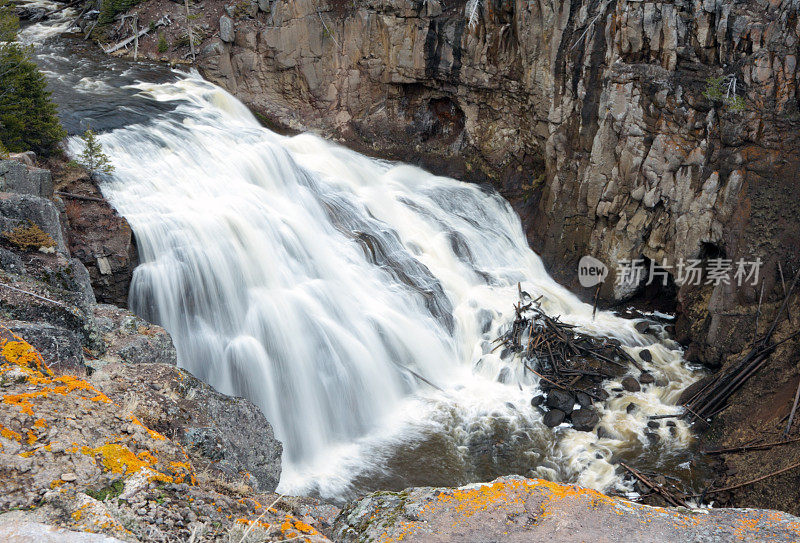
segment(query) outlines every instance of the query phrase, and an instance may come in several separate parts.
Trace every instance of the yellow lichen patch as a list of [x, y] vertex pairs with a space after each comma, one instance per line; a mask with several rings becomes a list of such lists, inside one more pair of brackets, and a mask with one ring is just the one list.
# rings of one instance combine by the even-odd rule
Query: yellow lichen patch
[[4, 427], [0, 424], [0, 436], [7, 439], [12, 439], [16, 441], [22, 441], [22, 435], [14, 431]]
[[150, 429], [146, 426], [140, 422], [138, 418], [132, 415], [132, 423], [144, 428], [153, 439], [162, 440], [162, 441], [166, 440], [166, 437], [159, 433], [155, 431]]
[[99, 456], [101, 462], [105, 468], [115, 474], [125, 475], [129, 476], [143, 468], [148, 468], [152, 469], [153, 463], [149, 462], [150, 458], [139, 458], [128, 448], [122, 444], [114, 443], [109, 443], [96, 448], [83, 447], [82, 452], [87, 455], [92, 456]]
[[[0, 397], [0, 402], [17, 407], [21, 413], [35, 418], [22, 419], [22, 427], [11, 429], [0, 427], [0, 435], [8, 439], [13, 439], [27, 446], [33, 446], [42, 434], [38, 430], [51, 426], [58, 426], [60, 417], [74, 418], [66, 415], [74, 412], [74, 403], [64, 404], [64, 409], [53, 401], [60, 402], [62, 397], [68, 397], [70, 402], [97, 402], [118, 407], [114, 402], [90, 383], [74, 376], [54, 376], [33, 347], [16, 335], [13, 340], [0, 337], [0, 365], [5, 369], [18, 368], [25, 377], [23, 383], [19, 383], [26, 391], [21, 393], [20, 388]], [[113, 432], [121, 423], [111, 422], [102, 441], [85, 441], [87, 436], [78, 431], [74, 435], [71, 446], [65, 449], [66, 454], [82, 453], [94, 457], [98, 466], [105, 472], [128, 477], [146, 468], [150, 479], [162, 482], [189, 482], [196, 485], [195, 473], [184, 448], [142, 424], [135, 416], [129, 414], [127, 418], [147, 432], [145, 437], [141, 433]], [[95, 405], [91, 408], [100, 416], [112, 417], [107, 408]], [[53, 415], [48, 421], [34, 414], [37, 408]], [[29, 457], [42, 447], [18, 452], [22, 457]], [[121, 420], [118, 416], [109, 421]], [[11, 333], [6, 329], [6, 337]]]
[[35, 369], [44, 373], [50, 374], [50, 370], [46, 367], [40, 354], [29, 344], [17, 336], [12, 333], [11, 334], [15, 339], [10, 341], [4, 338], [0, 338], [0, 356], [2, 356], [2, 362], [14, 365]]
[[319, 534], [313, 527], [289, 514], [286, 514], [284, 519], [280, 526], [281, 532], [285, 538], [298, 538], [304, 535], [309, 536]]

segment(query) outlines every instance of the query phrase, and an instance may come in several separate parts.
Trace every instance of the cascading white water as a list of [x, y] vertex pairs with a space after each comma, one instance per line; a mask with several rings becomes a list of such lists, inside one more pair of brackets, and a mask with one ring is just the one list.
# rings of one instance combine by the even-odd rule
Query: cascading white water
[[[142, 263], [135, 272], [131, 295], [132, 309], [169, 329], [175, 341], [181, 365], [225, 393], [246, 396], [261, 407], [285, 447], [281, 491], [337, 497], [382, 484], [454, 484], [504, 471], [575, 481], [600, 489], [622, 484], [611, 463], [613, 455], [640, 454], [653, 450], [644, 434], [648, 415], [671, 413], [679, 391], [694, 379], [675, 345], [638, 334], [632, 322], [601, 311], [593, 321], [591, 308], [548, 277], [539, 258], [528, 247], [518, 218], [504, 199], [479, 187], [432, 175], [414, 167], [373, 160], [310, 135], [283, 137], [261, 127], [245, 107], [227, 93], [194, 75], [179, 75], [171, 83], [136, 85], [144, 100], [172, 103], [176, 107], [149, 121], [101, 134], [101, 141], [116, 170], [103, 184], [103, 192], [135, 229]], [[618, 392], [599, 410], [608, 438], [567, 428], [547, 429], [529, 400], [537, 390], [537, 379], [523, 372], [519, 360], [502, 359], [491, 343], [512, 318], [518, 282], [552, 314], [591, 333], [617, 338], [634, 354], [647, 344], [654, 357], [650, 369], [670, 382], [635, 394]], [[661, 427], [658, 454], [667, 459], [689, 444], [690, 434], [681, 421], [673, 431]], [[640, 405], [635, 414], [625, 411], [630, 402]], [[71, 140], [71, 153], [80, 151], [79, 140]]]

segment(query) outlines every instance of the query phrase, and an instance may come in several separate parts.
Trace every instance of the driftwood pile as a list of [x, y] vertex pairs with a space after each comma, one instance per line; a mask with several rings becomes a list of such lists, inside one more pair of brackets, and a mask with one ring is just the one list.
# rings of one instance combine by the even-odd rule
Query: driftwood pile
[[[541, 297], [534, 300], [524, 291], [520, 290], [520, 302], [514, 305], [516, 317], [508, 331], [494, 341], [499, 344], [494, 349], [504, 347], [520, 356], [526, 369], [537, 375], [552, 386], [566, 390], [576, 390], [576, 386], [594, 384], [609, 378], [619, 377], [627, 372], [630, 364], [644, 372], [641, 365], [626, 352], [615, 339], [600, 338], [578, 331], [575, 326], [560, 321], [559, 317], [551, 317], [542, 311], [539, 301]], [[580, 390], [597, 399], [603, 399], [591, 390]]]
[[[519, 301], [515, 306], [515, 319], [509, 329], [496, 340], [495, 350], [503, 348], [519, 356], [525, 369], [540, 377], [540, 386], [548, 395], [535, 397], [532, 401], [533, 406], [545, 405], [550, 409], [545, 413], [544, 423], [549, 426], [556, 426], [568, 419], [578, 430], [591, 431], [599, 420], [591, 406], [593, 400], [602, 401], [608, 398], [608, 393], [598, 384], [607, 379], [622, 377], [632, 365], [642, 372], [639, 381], [630, 376], [624, 379], [630, 382], [631, 391], [639, 390], [640, 383], [652, 383], [654, 378], [613, 339], [600, 338], [578, 331], [574, 325], [562, 322], [558, 317], [552, 317], [543, 312], [539, 302], [541, 298], [532, 299], [530, 295], [519, 288]], [[574, 403], [580, 404], [581, 408], [573, 412]]]

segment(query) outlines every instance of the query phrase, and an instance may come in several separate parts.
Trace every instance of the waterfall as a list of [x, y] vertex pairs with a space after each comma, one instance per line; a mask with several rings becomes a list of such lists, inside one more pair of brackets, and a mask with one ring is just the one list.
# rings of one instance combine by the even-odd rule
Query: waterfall
[[[592, 309], [550, 278], [537, 255], [529, 249], [519, 219], [505, 200], [489, 189], [430, 174], [416, 167], [368, 158], [309, 134], [287, 137], [265, 130], [237, 99], [196, 75], [178, 74], [165, 83], [136, 83], [132, 89], [140, 103], [168, 103], [153, 119], [116, 128], [99, 137], [116, 170], [101, 183], [103, 192], [135, 230], [142, 263], [134, 273], [129, 303], [135, 312], [166, 327], [175, 340], [180, 365], [222, 392], [247, 397], [261, 408], [285, 447], [281, 491], [339, 497], [385, 485], [464, 483], [502, 471], [574, 481], [600, 489], [623, 485], [610, 462], [613, 455], [646, 454], [654, 448], [644, 436], [648, 415], [671, 413], [680, 390], [695, 378], [683, 363], [678, 345], [638, 334], [632, 322], [601, 310], [593, 320]], [[616, 392], [598, 411], [612, 438], [566, 428], [547, 429], [530, 403], [539, 382], [511, 357], [502, 358], [492, 342], [512, 319], [519, 285], [534, 297], [542, 296], [542, 308], [587, 332], [616, 338], [633, 354], [646, 345], [653, 354], [652, 370], [669, 378], [669, 384], [633, 394]], [[656, 445], [662, 458], [677, 458], [692, 438], [681, 421]], [[632, 415], [625, 407], [634, 400], [641, 407]], [[79, 140], [72, 138], [70, 152], [80, 151]]]

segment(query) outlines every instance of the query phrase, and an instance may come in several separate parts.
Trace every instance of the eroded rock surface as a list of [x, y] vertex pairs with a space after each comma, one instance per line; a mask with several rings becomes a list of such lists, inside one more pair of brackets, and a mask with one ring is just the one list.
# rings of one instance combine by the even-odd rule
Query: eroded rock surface
[[[95, 375], [95, 383], [70, 375], [54, 376], [41, 357], [27, 342], [5, 330], [0, 339], [0, 536], [20, 542], [59, 541], [93, 542], [185, 541], [281, 541], [294, 538], [316, 543], [329, 541], [321, 532], [328, 529], [339, 509], [308, 498], [285, 498], [263, 493], [274, 488], [279, 469], [280, 446], [272, 437], [271, 429], [255, 407], [243, 400], [225, 397], [175, 367], [160, 364], [107, 366]], [[196, 448], [192, 439], [195, 429], [222, 446], [215, 456]], [[149, 427], [150, 420], [172, 435], [165, 435]], [[141, 412], [149, 417], [147, 426], [136, 415]], [[112, 398], [96, 387], [103, 385]], [[261, 448], [253, 452], [246, 445]]]
[[726, 542], [739, 540], [781, 542], [796, 541], [800, 535], [800, 519], [784, 513], [764, 510], [718, 509], [707, 510], [666, 509], [636, 504], [578, 487], [509, 475], [486, 484], [457, 488], [417, 488], [398, 493], [376, 493], [345, 507], [335, 522], [334, 539], [342, 543], [403, 541], [408, 542], [494, 541], [515, 542], [547, 541], [555, 538], [562, 542], [606, 541], [651, 542], [655, 541], [682, 543], [687, 541]]
[[148, 426], [180, 443], [198, 468], [221, 472], [217, 477], [233, 480], [247, 480], [253, 488], [262, 491], [274, 491], [280, 478], [282, 445], [275, 438], [271, 427], [257, 407], [248, 400], [223, 395], [182, 369], [164, 364], [112, 364], [91, 375], [91, 382], [106, 392], [113, 400], [126, 406]]

